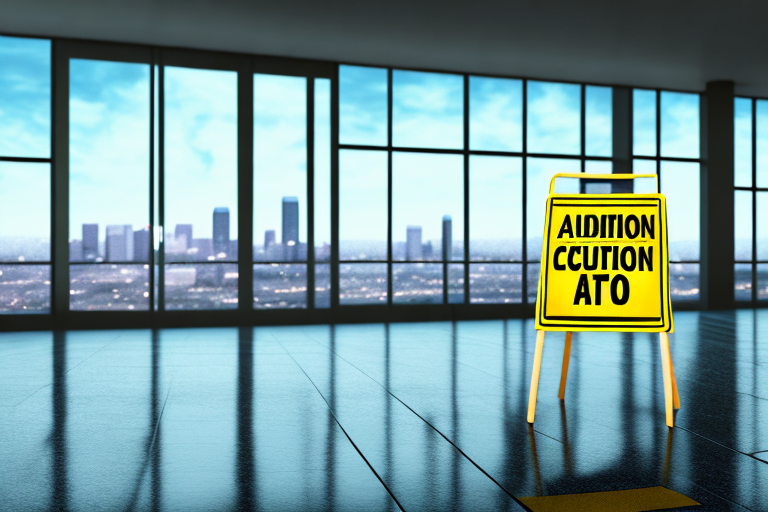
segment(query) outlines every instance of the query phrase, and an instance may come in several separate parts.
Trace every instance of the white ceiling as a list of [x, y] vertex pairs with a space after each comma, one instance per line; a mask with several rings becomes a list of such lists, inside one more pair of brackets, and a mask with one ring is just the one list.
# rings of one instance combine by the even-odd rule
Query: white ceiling
[[708, 80], [734, 80], [737, 93], [768, 97], [768, 0], [586, 0], [578, 1], [444, 0], [258, 0], [0, 0], [0, 33], [51, 36], [240, 52], [431, 69], [703, 91]]

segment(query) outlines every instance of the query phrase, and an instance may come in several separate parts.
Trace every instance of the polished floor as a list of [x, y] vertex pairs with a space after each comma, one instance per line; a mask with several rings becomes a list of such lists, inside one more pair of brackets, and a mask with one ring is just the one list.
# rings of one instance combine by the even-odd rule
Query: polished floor
[[664, 486], [699, 502], [704, 510], [768, 510], [768, 309], [715, 313], [682, 312], [675, 315], [676, 332], [670, 340], [682, 405], [673, 430], [666, 427], [658, 334], [575, 334], [565, 402], [557, 400], [564, 335], [552, 333], [546, 337], [535, 426], [529, 429], [526, 416], [535, 334], [532, 320], [292, 327], [13, 333], [0, 333], [0, 510], [182, 510], [525, 510], [521, 498]]

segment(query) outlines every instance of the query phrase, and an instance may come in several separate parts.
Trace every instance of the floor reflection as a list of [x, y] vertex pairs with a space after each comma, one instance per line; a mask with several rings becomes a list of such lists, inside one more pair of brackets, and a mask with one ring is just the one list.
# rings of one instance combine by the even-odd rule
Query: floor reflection
[[713, 509], [746, 508], [768, 511], [768, 465], [761, 456], [768, 452], [768, 347], [759, 335], [768, 325], [768, 310], [677, 314], [672, 349], [682, 402], [673, 430], [665, 426], [658, 336], [627, 333], [574, 334], [565, 401], [557, 398], [564, 336], [547, 336], [535, 426], [526, 423], [526, 406], [535, 337], [532, 321], [447, 322], [414, 324], [112, 331], [0, 335], [0, 509], [118, 510], [522, 510], [518, 498], [665, 486]]

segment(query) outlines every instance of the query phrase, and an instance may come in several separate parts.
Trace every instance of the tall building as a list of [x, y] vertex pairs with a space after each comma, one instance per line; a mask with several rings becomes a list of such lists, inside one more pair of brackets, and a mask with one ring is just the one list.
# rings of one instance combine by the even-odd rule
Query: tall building
[[131, 225], [108, 225], [106, 228], [106, 261], [119, 262], [133, 260], [133, 231]]
[[69, 262], [79, 262], [83, 261], [83, 244], [81, 240], [69, 240]]
[[213, 246], [214, 254], [218, 257], [219, 254], [229, 255], [230, 249], [230, 215], [229, 208], [225, 207], [218, 207], [214, 209], [213, 216]]
[[150, 247], [150, 235], [148, 227], [133, 232], [133, 261], [145, 263], [149, 263]]
[[276, 235], [275, 230], [267, 230], [265, 231], [264, 240], [264, 250], [266, 251], [270, 246], [276, 242]]
[[452, 260], [452, 219], [450, 215], [444, 215], [442, 222], [442, 257], [444, 261]]
[[422, 232], [421, 226], [407, 226], [406, 245], [406, 260], [412, 261], [413, 260], [419, 260], [423, 259]]
[[299, 206], [297, 197], [289, 196], [282, 199], [282, 243], [284, 250], [284, 258], [288, 261], [296, 261], [298, 257], [299, 229]]
[[176, 224], [174, 236], [177, 244], [180, 244], [180, 240], [183, 238], [185, 240], [184, 245], [185, 250], [192, 248], [193, 242], [193, 228], [192, 224]]
[[82, 224], [82, 257], [83, 261], [95, 261], [99, 256], [99, 250], [98, 237], [99, 231], [98, 224]]

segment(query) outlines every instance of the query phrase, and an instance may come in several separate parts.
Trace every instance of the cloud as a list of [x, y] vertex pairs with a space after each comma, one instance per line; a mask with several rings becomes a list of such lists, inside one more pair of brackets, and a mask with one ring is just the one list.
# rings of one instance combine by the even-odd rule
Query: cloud
[[528, 81], [528, 124], [527, 151], [535, 153], [580, 154], [580, 86], [573, 84]]

